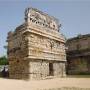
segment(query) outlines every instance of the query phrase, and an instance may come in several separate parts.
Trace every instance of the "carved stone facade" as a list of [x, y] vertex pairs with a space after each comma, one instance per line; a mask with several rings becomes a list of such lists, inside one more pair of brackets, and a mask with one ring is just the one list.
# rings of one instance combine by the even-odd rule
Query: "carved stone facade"
[[60, 25], [57, 19], [42, 12], [36, 9], [32, 8], [27, 8], [25, 11], [25, 20], [24, 24], [23, 24], [16, 28], [17, 29], [13, 32], [10, 32], [9, 31], [7, 40], [8, 44], [8, 50], [9, 68], [9, 74], [10, 78], [25, 79], [43, 79], [48, 78], [52, 76], [53, 77], [61, 77], [66, 75], [65, 65], [66, 61], [65, 46], [65, 39], [63, 35], [59, 32], [59, 29]]
[[68, 48], [67, 51], [67, 64], [68, 62], [67, 67], [67, 73], [70, 74], [90, 74], [90, 34], [85, 34], [87, 35], [80, 35], [76, 37], [69, 39], [68, 39], [66, 44]]

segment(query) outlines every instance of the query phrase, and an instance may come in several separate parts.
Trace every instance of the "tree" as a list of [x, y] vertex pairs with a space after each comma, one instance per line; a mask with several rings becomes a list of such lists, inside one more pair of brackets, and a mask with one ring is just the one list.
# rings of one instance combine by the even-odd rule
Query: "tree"
[[6, 57], [7, 56], [3, 56], [1, 57], [0, 58], [0, 65], [8, 65], [8, 61]]

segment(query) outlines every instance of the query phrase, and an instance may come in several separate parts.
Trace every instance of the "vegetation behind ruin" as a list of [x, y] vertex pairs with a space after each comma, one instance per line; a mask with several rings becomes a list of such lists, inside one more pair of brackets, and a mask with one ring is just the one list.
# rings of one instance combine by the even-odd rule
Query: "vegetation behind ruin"
[[8, 65], [8, 61], [6, 56], [2, 56], [1, 58], [0, 56], [0, 65]]

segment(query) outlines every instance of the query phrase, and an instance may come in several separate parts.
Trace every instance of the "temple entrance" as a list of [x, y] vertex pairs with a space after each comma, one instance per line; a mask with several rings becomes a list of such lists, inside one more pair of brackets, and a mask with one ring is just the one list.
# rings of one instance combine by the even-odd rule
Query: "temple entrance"
[[53, 64], [54, 63], [49, 63], [49, 75], [52, 76], [54, 75]]

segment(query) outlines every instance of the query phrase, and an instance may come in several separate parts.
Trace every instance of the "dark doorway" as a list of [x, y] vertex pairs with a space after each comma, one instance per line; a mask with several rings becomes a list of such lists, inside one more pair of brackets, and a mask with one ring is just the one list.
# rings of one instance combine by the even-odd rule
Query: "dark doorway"
[[54, 75], [53, 67], [53, 63], [49, 63], [49, 75], [52, 76]]

